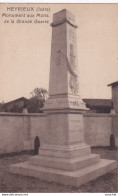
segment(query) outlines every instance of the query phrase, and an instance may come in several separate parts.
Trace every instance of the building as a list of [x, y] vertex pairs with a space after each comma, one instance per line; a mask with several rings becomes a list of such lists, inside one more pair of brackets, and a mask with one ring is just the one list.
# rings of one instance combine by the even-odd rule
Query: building
[[16, 99], [12, 101], [8, 102], [3, 105], [3, 111], [6, 112], [22, 112], [22, 111], [26, 104], [28, 100], [29, 99], [24, 98], [26, 97], [23, 97]]
[[110, 113], [113, 108], [113, 104], [111, 99], [84, 99], [82, 100], [86, 103], [86, 107], [90, 109], [88, 112], [95, 113]]

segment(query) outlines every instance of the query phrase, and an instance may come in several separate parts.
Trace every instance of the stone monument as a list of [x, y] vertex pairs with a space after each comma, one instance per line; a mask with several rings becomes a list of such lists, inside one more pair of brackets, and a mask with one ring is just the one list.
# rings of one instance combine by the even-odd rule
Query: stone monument
[[85, 104], [82, 100], [80, 96], [79, 84], [78, 65], [77, 45], [76, 30], [75, 17], [67, 10], [65, 9], [53, 15], [52, 32], [51, 58], [50, 67], [49, 95], [49, 98], [44, 107], [44, 112], [47, 113], [47, 118], [46, 122], [47, 124], [46, 135], [47, 137], [45, 142], [40, 148], [40, 152], [38, 156], [31, 157], [28, 162], [21, 163], [10, 166], [10, 171], [15, 174], [19, 174], [36, 177], [42, 180], [58, 182], [69, 185], [77, 186], [88, 182], [89, 181], [110, 171], [116, 167], [116, 162], [112, 160], [106, 160], [100, 159], [100, 156], [95, 154], [91, 154], [91, 148], [85, 142], [84, 137], [83, 116], [82, 114], [87, 110]]

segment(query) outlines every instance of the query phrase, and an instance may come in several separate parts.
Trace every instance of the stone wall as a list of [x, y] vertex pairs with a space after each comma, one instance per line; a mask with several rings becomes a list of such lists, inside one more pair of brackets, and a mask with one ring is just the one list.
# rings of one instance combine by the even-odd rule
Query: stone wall
[[45, 121], [46, 115], [42, 114], [30, 114], [26, 115], [15, 113], [0, 113], [0, 154], [4, 153], [19, 152], [25, 150], [29, 150], [34, 149], [34, 141], [36, 136], [38, 136], [41, 144], [44, 142], [45, 138], [45, 125], [46, 125]]
[[[4, 153], [19, 152], [25, 150], [33, 150], [34, 148], [34, 141], [36, 136], [38, 136], [40, 140], [41, 145], [46, 142], [47, 136], [45, 131], [46, 129], [46, 118], [47, 118], [45, 114], [27, 114], [27, 115], [15, 113], [0, 113], [0, 154]], [[105, 114], [87, 113], [88, 114], [84, 114], [84, 129], [85, 139], [86, 143], [90, 145], [91, 146], [110, 146], [110, 137], [112, 133], [115, 136], [115, 140], [118, 139], [118, 131], [117, 133], [118, 125], [118, 115], [113, 116], [109, 114]]]
[[99, 114], [93, 113], [91, 114], [89, 113], [84, 115], [84, 125], [85, 139], [86, 143], [92, 146], [110, 146], [110, 137], [113, 132], [112, 127], [112, 116], [109, 114]]

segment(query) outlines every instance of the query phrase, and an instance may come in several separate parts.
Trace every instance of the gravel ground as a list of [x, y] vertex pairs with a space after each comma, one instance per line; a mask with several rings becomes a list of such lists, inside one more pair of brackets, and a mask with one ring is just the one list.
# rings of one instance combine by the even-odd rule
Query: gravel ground
[[[21, 176], [19, 175], [14, 175], [9, 173], [9, 165], [20, 162], [27, 161], [30, 156], [33, 156], [30, 154], [18, 154], [20, 155], [16, 155], [1, 157], [0, 160], [0, 192], [3, 193], [7, 192], [10, 193], [19, 193], [17, 192], [24, 193], [51, 193], [64, 193], [68, 192], [68, 193], [97, 192], [117, 192], [116, 186], [117, 178], [117, 171], [116, 169], [111, 172], [92, 181], [86, 184], [79, 187], [75, 187], [62, 185], [58, 183], [41, 181], [35, 178]], [[110, 150], [107, 148], [92, 148], [92, 153], [96, 153], [101, 155], [101, 158], [114, 159], [116, 159], [116, 150]]]

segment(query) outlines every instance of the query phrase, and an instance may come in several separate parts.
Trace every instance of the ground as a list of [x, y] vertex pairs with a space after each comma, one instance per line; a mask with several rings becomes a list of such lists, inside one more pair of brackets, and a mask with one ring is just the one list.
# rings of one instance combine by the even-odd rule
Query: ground
[[[100, 192], [109, 192], [113, 193], [117, 192], [117, 169], [116, 169], [111, 172], [92, 181], [86, 184], [79, 187], [66, 186], [58, 183], [41, 181], [35, 178], [21, 176], [19, 175], [14, 175], [9, 173], [9, 165], [16, 163], [22, 162], [28, 160], [29, 157], [32, 156], [31, 153], [21, 153], [19, 154], [0, 156], [0, 192], [3, 193], [7, 192], [8, 193], [19, 193], [17, 192], [23, 193], [21, 192], [28, 193], [52, 193], [67, 193], [65, 192], [71, 193]], [[98, 147], [96, 148], [92, 148], [92, 153], [96, 153], [101, 155], [101, 158], [114, 159], [115, 161], [116, 157], [116, 150], [111, 150], [108, 148], [102, 148]]]

